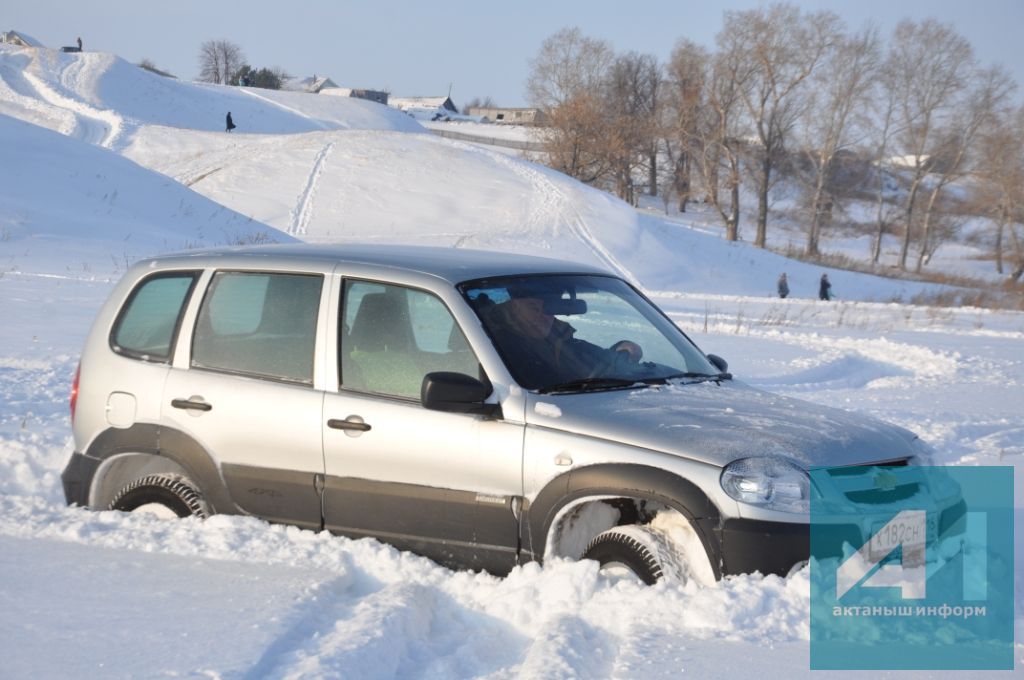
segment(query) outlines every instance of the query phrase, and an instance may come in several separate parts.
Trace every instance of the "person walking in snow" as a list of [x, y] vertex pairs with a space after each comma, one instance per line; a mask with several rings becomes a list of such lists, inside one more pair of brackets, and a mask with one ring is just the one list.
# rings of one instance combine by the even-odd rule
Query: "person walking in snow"
[[83, 51], [82, 50], [82, 45], [83, 45], [81, 37], [77, 37], [77, 44], [79, 52]]
[[789, 292], [789, 288], [786, 273], [782, 273], [778, 280], [777, 286], [778, 294], [780, 298], [784, 299], [788, 296]]
[[826, 272], [821, 278], [819, 288], [819, 299], [825, 301], [831, 300], [831, 285]]
[[226, 116], [226, 130], [229, 134], [236, 126], [233, 122], [231, 112], [228, 112]]

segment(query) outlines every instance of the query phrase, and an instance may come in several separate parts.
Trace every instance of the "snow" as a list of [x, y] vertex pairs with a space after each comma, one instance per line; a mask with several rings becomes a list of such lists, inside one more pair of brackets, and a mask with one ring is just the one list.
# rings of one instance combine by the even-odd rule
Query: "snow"
[[563, 414], [557, 405], [545, 402], [537, 402], [534, 408], [535, 412], [540, 415], [552, 418], [558, 418]]
[[[0, 45], [0, 435], [0, 675], [13, 678], [110, 677], [545, 677], [808, 677], [808, 575], [734, 577], [710, 586], [661, 584], [652, 588], [600, 576], [594, 563], [562, 560], [519, 568], [505, 579], [447, 569], [369, 539], [356, 541], [235, 517], [174, 521], [65, 507], [59, 476], [71, 452], [67, 399], [82, 342], [100, 306], [127, 264], [145, 255], [223, 243], [274, 241], [426, 243], [545, 254], [603, 265], [638, 283], [702, 348], [728, 358], [731, 372], [757, 387], [827, 405], [872, 414], [922, 434], [941, 464], [1014, 465], [1017, 485], [1016, 632], [1023, 635], [1024, 415], [1024, 313], [889, 303], [936, 287], [829, 270], [839, 302], [816, 301], [816, 282], [823, 269], [721, 239], [719, 231], [693, 220], [637, 210], [541, 166], [475, 145], [435, 138], [404, 114], [362, 100], [196, 84], [161, 78], [103, 53], [70, 54]], [[772, 297], [779, 272], [789, 273], [792, 298]], [[228, 136], [221, 127], [229, 109], [240, 129]]]
[[424, 127], [431, 130], [446, 130], [485, 139], [497, 139], [512, 142], [529, 143], [538, 142], [542, 140], [541, 128], [503, 123], [489, 123], [466, 120], [454, 120], [450, 121], [434, 121], [420, 122]]

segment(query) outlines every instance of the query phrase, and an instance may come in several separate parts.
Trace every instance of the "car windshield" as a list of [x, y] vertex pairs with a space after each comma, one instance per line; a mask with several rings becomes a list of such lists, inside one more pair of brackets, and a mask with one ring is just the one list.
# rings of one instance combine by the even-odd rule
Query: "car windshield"
[[458, 287], [480, 319], [515, 380], [524, 388], [544, 392], [571, 392], [598, 389], [619, 389], [638, 384], [664, 382], [674, 377], [717, 378], [720, 372], [673, 323], [624, 281], [610, 276], [557, 274], [493, 278], [465, 282]]

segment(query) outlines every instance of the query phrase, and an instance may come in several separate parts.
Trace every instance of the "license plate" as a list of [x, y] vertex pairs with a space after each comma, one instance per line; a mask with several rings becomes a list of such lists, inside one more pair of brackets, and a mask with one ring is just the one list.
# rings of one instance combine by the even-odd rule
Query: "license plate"
[[919, 522], [904, 520], [897, 517], [887, 522], [879, 522], [874, 525], [869, 544], [869, 555], [872, 561], [879, 561], [883, 559], [897, 547], [902, 545], [903, 551], [903, 562], [905, 566], [923, 563], [925, 546], [929, 539], [935, 538], [937, 530], [936, 522], [931, 516], [927, 516], [924, 526]]

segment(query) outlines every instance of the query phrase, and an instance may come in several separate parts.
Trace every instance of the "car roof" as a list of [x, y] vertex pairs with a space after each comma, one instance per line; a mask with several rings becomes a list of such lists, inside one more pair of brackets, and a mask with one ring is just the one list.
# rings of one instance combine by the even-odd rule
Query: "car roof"
[[257, 259], [261, 266], [271, 268], [276, 264], [315, 263], [323, 267], [331, 267], [338, 263], [346, 263], [375, 266], [385, 269], [423, 273], [441, 278], [453, 284], [474, 279], [497, 276], [544, 273], [580, 273], [609, 275], [608, 271], [592, 265], [564, 260], [511, 253], [446, 247], [362, 244], [328, 245], [302, 243], [292, 244], [225, 247], [186, 251], [144, 259], [142, 263], [158, 263], [163, 266], [197, 266], [197, 259], [218, 260], [217, 266], [234, 266], [251, 265]]

